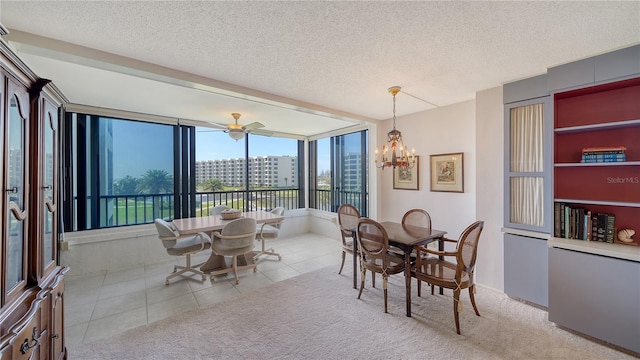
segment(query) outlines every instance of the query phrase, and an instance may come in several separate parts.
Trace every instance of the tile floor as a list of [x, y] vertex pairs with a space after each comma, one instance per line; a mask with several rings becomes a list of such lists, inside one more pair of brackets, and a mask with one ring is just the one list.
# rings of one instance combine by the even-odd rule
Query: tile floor
[[[154, 322], [191, 309], [208, 306], [297, 275], [327, 266], [335, 266], [337, 272], [340, 266], [341, 242], [335, 239], [308, 233], [289, 238], [281, 238], [268, 241], [268, 245], [281, 254], [282, 260], [269, 256], [262, 256], [258, 262], [257, 273], [247, 270], [239, 272], [240, 282], [237, 286], [233, 275], [215, 277], [213, 284], [208, 277], [204, 282], [200, 282], [200, 276], [195, 275], [189, 280], [172, 279], [171, 285], [165, 286], [165, 278], [172, 270], [173, 266], [178, 260], [174, 259], [161, 263], [124, 269], [110, 270], [103, 273], [86, 276], [69, 276], [65, 278], [65, 326], [66, 346], [70, 348], [115, 335], [129, 329]], [[192, 258], [195, 263], [203, 262], [208, 258], [210, 250]], [[345, 271], [351, 273], [352, 260], [348, 256], [345, 262]]]

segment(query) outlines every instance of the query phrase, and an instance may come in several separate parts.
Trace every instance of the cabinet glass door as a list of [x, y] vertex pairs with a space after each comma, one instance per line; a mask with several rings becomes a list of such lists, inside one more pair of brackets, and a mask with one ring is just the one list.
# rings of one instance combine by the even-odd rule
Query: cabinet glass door
[[45, 111], [46, 111], [43, 125], [44, 129], [44, 138], [43, 181], [44, 211], [43, 221], [44, 241], [44, 264], [46, 268], [54, 262], [56, 257], [55, 250], [56, 232], [56, 203], [54, 194], [56, 189], [55, 184], [55, 177], [57, 168], [56, 139], [56, 126], [54, 109], [46, 106]]
[[26, 232], [25, 221], [27, 217], [26, 208], [26, 193], [25, 189], [26, 161], [27, 157], [26, 150], [26, 127], [28, 116], [27, 110], [28, 102], [22, 102], [14, 93], [9, 100], [8, 119], [6, 123], [7, 148], [5, 154], [6, 173], [5, 184], [6, 223], [5, 236], [7, 241], [5, 258], [6, 286], [6, 291], [9, 292], [25, 280], [24, 261]]
[[508, 108], [506, 113], [508, 117], [508, 146], [509, 152], [506, 169], [508, 191], [506, 195], [508, 200], [507, 208], [509, 209], [508, 218], [504, 221], [510, 227], [532, 230], [541, 230], [545, 225], [545, 156], [549, 156], [545, 147], [545, 102], [534, 102]]

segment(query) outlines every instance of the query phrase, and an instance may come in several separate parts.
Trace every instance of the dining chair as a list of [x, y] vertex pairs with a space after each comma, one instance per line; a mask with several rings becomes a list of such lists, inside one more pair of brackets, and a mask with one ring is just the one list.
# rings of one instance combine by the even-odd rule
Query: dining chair
[[[430, 249], [424, 246], [416, 246], [415, 248], [418, 253], [415, 266], [411, 270], [411, 275], [417, 279], [430, 284], [432, 296], [436, 286], [453, 290], [454, 299], [453, 306], [454, 316], [457, 334], [460, 334], [459, 314], [462, 310], [462, 304], [459, 299], [461, 290], [468, 288], [471, 303], [477, 316], [480, 316], [475, 302], [474, 293], [476, 289], [474, 280], [478, 241], [484, 225], [484, 221], [476, 221], [465, 229], [458, 240], [443, 238], [442, 241], [456, 243], [456, 251], [441, 251]], [[420, 256], [421, 251], [438, 256], [424, 259]], [[455, 258], [455, 262], [446, 260], [447, 256]]]
[[202, 276], [202, 281], [206, 280], [206, 275], [197, 268], [204, 263], [193, 265], [191, 263], [191, 255], [198, 253], [211, 247], [211, 240], [209, 236], [202, 232], [195, 235], [189, 235], [181, 236], [177, 230], [169, 223], [162, 219], [157, 219], [153, 220], [155, 225], [160, 239], [168, 254], [172, 256], [185, 256], [186, 260], [185, 266], [178, 265], [174, 265], [173, 273], [166, 277], [165, 284], [169, 285], [172, 278], [182, 275], [188, 272], [200, 275]]
[[252, 218], [242, 218], [233, 220], [226, 224], [221, 231], [217, 231], [213, 232], [213, 241], [211, 246], [212, 250], [216, 255], [233, 257], [231, 267], [210, 271], [210, 280], [214, 283], [214, 276], [234, 272], [237, 285], [239, 283], [238, 270], [251, 269], [256, 272], [257, 268], [255, 263], [248, 263], [245, 265], [238, 265], [238, 257], [249, 253], [253, 250], [256, 233], [256, 220]]
[[340, 269], [338, 274], [341, 274], [344, 266], [346, 254], [350, 254], [353, 255], [354, 249], [354, 239], [353, 235], [358, 223], [360, 216], [359, 212], [356, 207], [350, 204], [343, 204], [338, 209], [338, 223], [339, 223], [342, 241], [342, 259]]
[[366, 218], [362, 218], [358, 221], [357, 228], [357, 237], [358, 249], [360, 257], [361, 279], [358, 299], [360, 299], [363, 291], [367, 269], [374, 273], [380, 273], [382, 276], [385, 313], [387, 313], [387, 303], [388, 293], [387, 289], [388, 281], [388, 276], [403, 272], [405, 268], [405, 263], [403, 258], [395, 253], [389, 252], [389, 239], [386, 231], [381, 224], [371, 219]]
[[[406, 212], [403, 216], [401, 223], [408, 225], [418, 226], [431, 229], [431, 218], [428, 212], [422, 209], [411, 209]], [[422, 281], [416, 279], [417, 283], [418, 293], [422, 292], [421, 291], [421, 287]]]
[[404, 214], [402, 220], [402, 224], [418, 226], [427, 228], [431, 229], [431, 218], [428, 212], [422, 209], [411, 209]]
[[[260, 256], [264, 255], [277, 256], [278, 260], [281, 260], [281, 255], [272, 248], [267, 249], [265, 244], [267, 239], [273, 239], [278, 238], [281, 227], [283, 220], [273, 223], [264, 223], [256, 229], [258, 236], [255, 238], [261, 242], [261, 250], [254, 255], [254, 261], [257, 261]], [[273, 214], [279, 216], [284, 216], [285, 208], [283, 207], [277, 207], [269, 211]]]

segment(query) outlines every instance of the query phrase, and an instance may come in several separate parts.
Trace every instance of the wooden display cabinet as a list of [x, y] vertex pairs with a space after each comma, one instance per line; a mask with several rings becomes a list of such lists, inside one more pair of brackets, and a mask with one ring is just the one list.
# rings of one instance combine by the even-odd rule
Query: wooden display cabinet
[[[67, 357], [64, 333], [64, 275], [69, 269], [58, 264], [58, 145], [59, 107], [66, 99], [49, 80], [42, 79], [30, 70], [10, 48], [4, 40], [0, 38], [0, 185], [2, 191], [0, 198], [0, 296], [0, 359], [63, 359]], [[6, 31], [0, 24], [0, 35], [5, 35]]]

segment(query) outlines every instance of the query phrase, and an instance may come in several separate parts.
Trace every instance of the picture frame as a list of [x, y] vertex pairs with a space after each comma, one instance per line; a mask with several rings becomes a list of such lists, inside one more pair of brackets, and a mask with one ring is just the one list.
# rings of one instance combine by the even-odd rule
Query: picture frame
[[433, 192], [455, 192], [464, 193], [463, 154], [463, 152], [458, 153], [436, 154], [430, 156], [430, 181], [431, 185], [430, 190]]
[[414, 190], [419, 190], [419, 171], [420, 161], [419, 156], [415, 156], [416, 160], [415, 166], [412, 168], [407, 168], [403, 169], [400, 167], [395, 167], [393, 171], [393, 189]]

